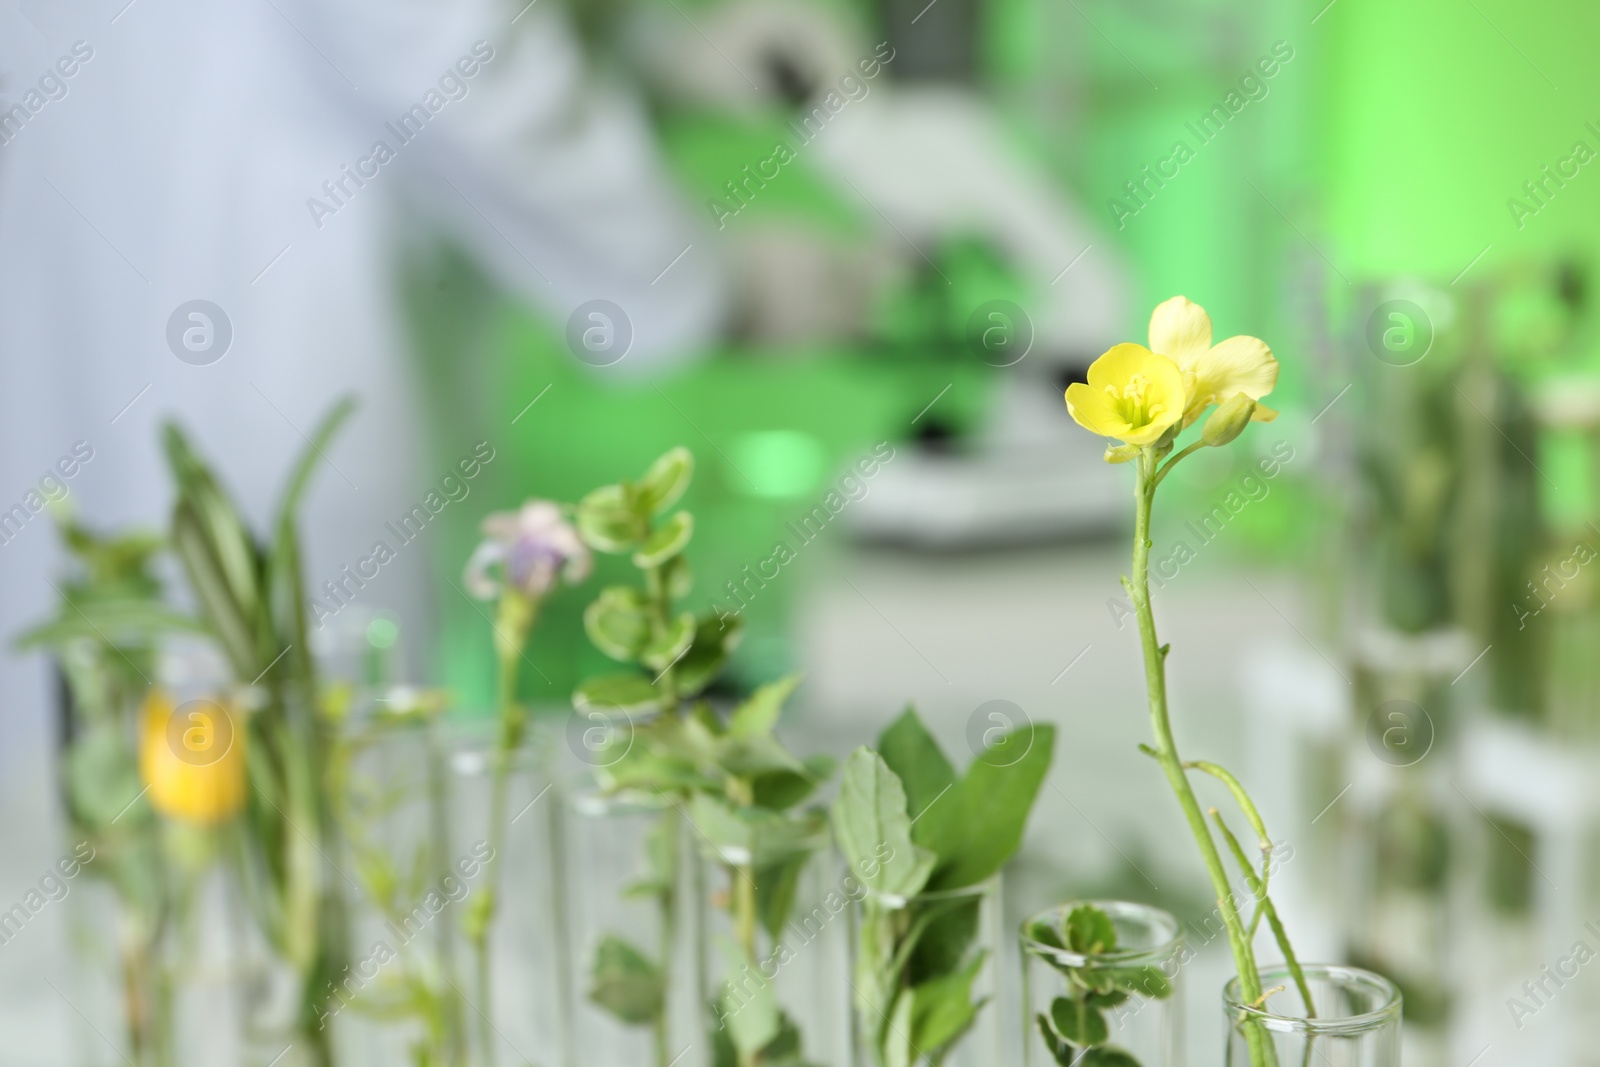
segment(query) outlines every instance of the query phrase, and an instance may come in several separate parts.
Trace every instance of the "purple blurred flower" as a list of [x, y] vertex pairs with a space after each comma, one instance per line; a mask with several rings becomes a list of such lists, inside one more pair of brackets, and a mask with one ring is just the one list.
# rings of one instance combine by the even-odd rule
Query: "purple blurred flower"
[[536, 600], [545, 596], [561, 579], [572, 585], [582, 581], [591, 570], [591, 554], [555, 503], [532, 499], [515, 512], [497, 512], [485, 517], [481, 528], [486, 538], [469, 558], [464, 577], [468, 593], [479, 599], [496, 599], [507, 585]]

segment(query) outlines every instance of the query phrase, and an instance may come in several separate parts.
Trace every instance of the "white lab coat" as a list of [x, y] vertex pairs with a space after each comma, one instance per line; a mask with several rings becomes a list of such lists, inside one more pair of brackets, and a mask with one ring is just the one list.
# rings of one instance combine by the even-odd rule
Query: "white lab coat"
[[[392, 282], [406, 242], [441, 229], [465, 245], [500, 284], [544, 310], [559, 327], [580, 303], [605, 297], [627, 311], [636, 337], [627, 359], [606, 373], [625, 376], [686, 355], [716, 327], [723, 310], [713, 262], [662, 172], [641, 109], [589, 71], [554, 0], [90, 0], [0, 6], [0, 100], [25, 110], [0, 125], [0, 397], [0, 512], [22, 503], [50, 470], [85, 516], [98, 524], [163, 523], [170, 500], [156, 433], [161, 418], [181, 417], [259, 523], [270, 513], [288, 464], [321, 413], [344, 391], [360, 393], [363, 408], [333, 450], [308, 503], [305, 534], [313, 578], [365, 554], [388, 520], [414, 506], [450, 467], [421, 453], [428, 407], [411, 384]], [[59, 560], [47, 515], [38, 515], [0, 546], [0, 634], [54, 611], [55, 593], [44, 579]], [[40, 755], [46, 673], [41, 659], [0, 652], [0, 777], [14, 758]], [[225, 356], [206, 366], [182, 361], [168, 345], [168, 320], [179, 305], [201, 298], [222, 307], [234, 335]], [[403, 553], [362, 596], [365, 606], [399, 608], [415, 636], [428, 615], [427, 550]], [[67, 479], [55, 465], [77, 445], [94, 453]], [[484, 423], [470, 436], [502, 446], [509, 427]], [[372, 159], [381, 140], [393, 158]]]

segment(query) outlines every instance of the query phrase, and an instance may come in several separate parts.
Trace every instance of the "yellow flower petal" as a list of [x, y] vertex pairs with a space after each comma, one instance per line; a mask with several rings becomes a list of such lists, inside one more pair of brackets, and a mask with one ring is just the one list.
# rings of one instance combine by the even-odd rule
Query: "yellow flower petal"
[[1219, 343], [1201, 356], [1194, 368], [1195, 380], [1189, 408], [1221, 402], [1237, 394], [1242, 394], [1258, 400], [1273, 391], [1278, 375], [1278, 364], [1269, 347], [1256, 337], [1236, 336]]
[[1175, 361], [1182, 370], [1189, 370], [1211, 347], [1213, 330], [1211, 321], [1204, 308], [1182, 296], [1176, 296], [1160, 304], [1152, 314], [1149, 329], [1150, 349]]
[[1183, 416], [1186, 397], [1183, 376], [1173, 361], [1135, 344], [1120, 344], [1101, 356], [1089, 367], [1087, 384], [1075, 382], [1066, 392], [1067, 406], [1074, 419], [1091, 432], [1137, 446], [1155, 442]]
[[1081, 383], [1072, 383], [1066, 391], [1065, 398], [1070, 415], [1084, 428], [1102, 436], [1117, 436], [1120, 431], [1127, 429], [1128, 424], [1119, 414], [1110, 396], [1100, 389]]
[[244, 806], [246, 784], [245, 737], [244, 723], [233, 707], [212, 701], [192, 701], [176, 709], [169, 694], [159, 689], [151, 691], [145, 700], [140, 744], [140, 770], [148, 788], [148, 798], [153, 808], [172, 819], [210, 826], [232, 817]]

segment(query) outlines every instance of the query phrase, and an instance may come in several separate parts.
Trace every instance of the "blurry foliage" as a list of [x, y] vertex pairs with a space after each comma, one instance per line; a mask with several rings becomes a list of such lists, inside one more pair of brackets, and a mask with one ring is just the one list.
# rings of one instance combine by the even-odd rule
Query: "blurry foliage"
[[1485, 877], [1485, 896], [1496, 911], [1508, 915], [1526, 915], [1533, 903], [1535, 870], [1529, 858], [1536, 847], [1535, 832], [1525, 824], [1507, 816], [1487, 815], [1482, 828], [1486, 844]]

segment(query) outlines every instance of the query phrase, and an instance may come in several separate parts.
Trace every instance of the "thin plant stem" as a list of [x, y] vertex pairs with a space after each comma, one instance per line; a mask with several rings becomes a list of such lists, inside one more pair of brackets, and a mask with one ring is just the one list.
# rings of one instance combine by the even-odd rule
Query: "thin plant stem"
[[[549, 874], [551, 897], [556, 926], [555, 948], [558, 968], [557, 973], [564, 976], [573, 974], [570, 943], [564, 933], [568, 929], [571, 918], [567, 892], [567, 873], [561, 864], [551, 862]], [[574, 985], [569, 981], [561, 981], [557, 993], [559, 1009], [558, 1028], [558, 1054], [561, 1067], [573, 1067], [574, 1054], [572, 1029], [577, 1010], [574, 997]], [[561, 808], [556, 800], [546, 804], [547, 831], [550, 838], [550, 855], [557, 858], [566, 856]], [[552, 766], [549, 773], [553, 781], [556, 772]]]
[[501, 857], [505, 844], [511, 764], [521, 741], [525, 722], [523, 713], [516, 703], [517, 662], [527, 630], [526, 623], [521, 629], [513, 649], [509, 641], [500, 649], [498, 686], [500, 715], [495, 748], [491, 757], [492, 776], [488, 822], [489, 857], [487, 861], [482, 892], [489, 895], [480, 922], [473, 931], [479, 1004], [477, 1009], [479, 1038], [484, 1067], [494, 1063], [490, 959], [488, 933], [496, 911]]
[[[669, 856], [670, 869], [665, 880], [667, 886], [658, 895], [660, 915], [660, 954], [662, 973], [670, 978], [670, 966], [677, 934], [676, 921], [678, 868], [682, 860], [682, 828], [676, 805], [669, 810], [664, 810], [659, 817], [663, 821], [665, 838], [670, 844], [665, 853]], [[653, 1022], [654, 1049], [656, 1067], [669, 1067], [671, 1060], [668, 1027], [668, 1007], [664, 1001], [662, 1011]]]
[[1315, 1019], [1317, 1015], [1314, 1000], [1307, 980], [1283, 925], [1268, 893], [1270, 866], [1271, 841], [1257, 809], [1235, 777], [1220, 766], [1200, 761], [1187, 765], [1216, 777], [1227, 785], [1258, 836], [1262, 853], [1262, 873], [1258, 881], [1254, 876], [1251, 866], [1243, 851], [1214, 808], [1212, 813], [1243, 871], [1247, 884], [1257, 899], [1258, 907], [1250, 932], [1253, 937], [1261, 917], [1265, 917], [1304, 1002], [1307, 1018]]
[[[740, 946], [749, 965], [753, 968], [758, 967], [757, 946], [757, 900], [753, 869], [750, 865], [729, 866], [729, 873], [734, 883], [734, 897], [736, 912], [736, 933]], [[758, 1050], [747, 1053], [741, 1051], [739, 1058], [739, 1067], [755, 1067], [761, 1061], [761, 1054]]]
[[[441, 988], [437, 995], [438, 1025], [440, 1032], [439, 1050], [447, 1063], [465, 1064], [467, 1055], [463, 1005], [456, 983], [457, 966], [453, 938], [447, 924], [439, 924], [435, 934], [441, 969], [450, 988], [448, 992]], [[430, 834], [436, 861], [442, 871], [448, 872], [449, 832], [449, 794], [437, 716], [430, 716], [424, 731]]]
[[[1154, 450], [1145, 449], [1138, 458], [1135, 536], [1129, 589], [1138, 619], [1157, 758], [1179, 803], [1207, 868], [1226, 930], [1245, 1002], [1253, 1003], [1261, 996], [1260, 981], [1253, 953], [1234, 899], [1231, 883], [1176, 748], [1168, 713], [1165, 672], [1166, 649], [1159, 644], [1149, 593], [1148, 569], [1149, 565], [1151, 515], [1156, 486]], [[1253, 1067], [1271, 1067], [1273, 1061], [1268, 1040], [1258, 1025], [1248, 1024], [1242, 1028]]]
[[[730, 881], [732, 905], [736, 939], [749, 967], [758, 968], [757, 941], [758, 909], [754, 866], [749, 862], [742, 864], [725, 864]], [[727, 784], [726, 790], [731, 800], [740, 805], [751, 805], [754, 798], [753, 786], [748, 780], [733, 778]], [[761, 1057], [759, 1050], [747, 1053], [741, 1050], [738, 1057], [739, 1067], [755, 1067]]]

